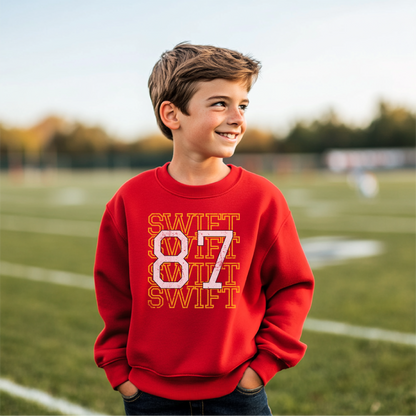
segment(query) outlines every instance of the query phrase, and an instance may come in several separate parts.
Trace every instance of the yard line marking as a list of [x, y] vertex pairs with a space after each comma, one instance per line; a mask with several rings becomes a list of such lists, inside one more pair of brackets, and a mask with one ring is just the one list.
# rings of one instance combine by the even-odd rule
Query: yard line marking
[[[301, 243], [306, 256], [310, 265], [314, 270], [320, 268], [332, 265], [336, 265], [347, 259], [373, 256], [381, 253], [383, 248], [381, 242], [370, 240], [349, 240], [342, 237], [330, 236], [322, 236], [302, 239]], [[94, 288], [93, 279], [89, 276], [55, 270], [44, 269], [36, 267], [14, 264], [7, 262], [0, 262], [1, 273], [10, 276], [27, 278], [33, 280], [40, 280], [54, 283], [80, 287]]]
[[1, 215], [0, 222], [0, 228], [5, 230], [14, 231], [51, 234], [72, 236], [89, 237], [97, 238], [100, 223], [93, 221], [68, 220], [56, 219], [48, 219], [44, 218], [20, 216], [6, 215]]
[[355, 216], [340, 216], [328, 218], [324, 222], [319, 220], [307, 220], [300, 218], [295, 222], [298, 229], [308, 230], [331, 231], [341, 231], [346, 232], [350, 231], [367, 232], [397, 233], [414, 234], [416, 231], [416, 225], [415, 218], [410, 217], [376, 216]]
[[32, 388], [22, 386], [4, 378], [0, 378], [0, 390], [4, 391], [11, 395], [30, 401], [35, 402], [53, 411], [58, 411], [67, 415], [101, 415], [105, 416], [104, 414], [95, 412], [72, 403], [64, 399], [55, 398], [52, 396], [42, 391]]
[[[415, 219], [411, 217], [377, 216], [356, 216], [337, 216], [338, 220], [334, 223], [334, 218], [328, 218], [323, 222], [319, 220], [311, 221], [307, 219], [299, 218], [296, 221], [297, 229], [306, 230], [357, 232], [412, 233], [416, 233], [416, 224]], [[23, 232], [41, 233], [58, 235], [62, 235], [97, 238], [100, 224], [101, 223], [94, 221], [70, 220], [8, 215], [2, 215], [0, 218], [0, 228], [5, 230]]]
[[313, 270], [332, 265], [337, 265], [349, 260], [378, 255], [382, 253], [384, 249], [382, 242], [371, 240], [355, 240], [337, 236], [320, 236], [301, 239], [301, 244], [310, 266]]
[[59, 198], [59, 193], [57, 198], [55, 194], [48, 198], [43, 198], [41, 199], [28, 196], [16, 195], [9, 195], [3, 193], [1, 196], [2, 204], [17, 205], [21, 205], [43, 207], [48, 207], [60, 205], [60, 206], [64, 205], [77, 206], [81, 205], [86, 206], [99, 206], [104, 207], [107, 202], [108, 202], [108, 198], [103, 198], [100, 200], [95, 197], [94, 200], [91, 199], [86, 202], [85, 201], [81, 201], [79, 195], [78, 197], [69, 199], [67, 195], [64, 194], [64, 198]]
[[[299, 218], [296, 222], [298, 229], [307, 230], [332, 231], [355, 232], [373, 232], [414, 234], [416, 231], [416, 224], [415, 219], [411, 217], [377, 216], [360, 216], [342, 216], [334, 224], [334, 218], [328, 218], [325, 222], [319, 221], [309, 221], [306, 219]], [[68, 220], [62, 219], [53, 219], [34, 217], [6, 215], [2, 215], [0, 219], [0, 228], [5, 230], [23, 232], [41, 233], [58, 235], [62, 235], [97, 238], [100, 223], [95, 221]]]
[[0, 274], [19, 278], [23, 278], [31, 280], [40, 281], [88, 289], [94, 289], [94, 280], [91, 276], [74, 273], [63, 271], [46, 269], [32, 266], [28, 266], [1, 261], [0, 264]]
[[406, 333], [381, 329], [377, 328], [357, 326], [344, 323], [311, 318], [307, 318], [303, 328], [306, 330], [317, 332], [333, 334], [365, 339], [374, 340], [387, 341], [407, 345], [416, 346], [416, 334]]
[[[310, 331], [341, 335], [365, 339], [385, 341], [413, 346], [416, 345], [416, 334], [393, 331], [376, 328], [357, 326], [344, 323], [324, 320], [311, 318], [307, 318], [303, 328]], [[31, 266], [27, 266], [0, 261], [0, 274], [5, 276], [21, 278], [82, 288], [85, 289], [94, 289], [94, 283], [92, 277], [85, 275], [46, 269]]]

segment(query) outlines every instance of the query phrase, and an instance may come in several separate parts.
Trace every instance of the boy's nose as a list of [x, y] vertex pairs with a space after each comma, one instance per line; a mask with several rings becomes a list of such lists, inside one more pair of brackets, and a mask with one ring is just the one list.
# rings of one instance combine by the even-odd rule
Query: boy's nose
[[240, 108], [235, 108], [237, 109], [232, 109], [230, 112], [228, 120], [228, 124], [240, 125], [244, 123], [245, 118], [244, 113]]

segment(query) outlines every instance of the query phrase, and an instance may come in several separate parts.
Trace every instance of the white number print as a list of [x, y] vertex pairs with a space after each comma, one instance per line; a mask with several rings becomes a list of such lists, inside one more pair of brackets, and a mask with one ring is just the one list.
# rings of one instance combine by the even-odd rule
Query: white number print
[[203, 288], [208, 289], [222, 289], [222, 283], [218, 282], [217, 283], [217, 279], [223, 264], [229, 248], [231, 244], [233, 236], [233, 230], [218, 231], [220, 230], [205, 230], [203, 231], [198, 231], [198, 245], [200, 246], [204, 245], [204, 237], [225, 237], [225, 238], [218, 256], [209, 281], [203, 283]]
[[[179, 230], [161, 230], [154, 239], [154, 253], [157, 258], [153, 265], [153, 280], [161, 289], [180, 289], [189, 281], [189, 265], [185, 258], [188, 254], [188, 238]], [[233, 230], [201, 230], [197, 232], [198, 239], [197, 243], [200, 247], [204, 245], [204, 238], [215, 237], [225, 237], [212, 272], [209, 281], [203, 283], [203, 289], [222, 289], [222, 283], [216, 281], [217, 280], [233, 238]], [[162, 280], [160, 274], [161, 265], [165, 263], [177, 263], [181, 265], [181, 279], [176, 282], [167, 282]], [[161, 248], [162, 240], [167, 237], [175, 237], [179, 239], [181, 243], [181, 252], [177, 255], [166, 255], [162, 253]]]
[[[158, 286], [163, 289], [167, 288], [168, 289], [173, 288], [180, 289], [189, 281], [189, 266], [185, 258], [188, 254], [188, 241], [186, 236], [179, 230], [162, 230], [154, 239], [154, 253], [157, 259], [153, 265], [153, 279]], [[161, 279], [160, 274], [160, 268], [163, 263], [179, 263], [182, 269], [181, 274], [181, 279], [176, 282], [166, 282]], [[161, 241], [167, 237], [177, 237], [181, 242], [181, 251], [178, 255], [172, 256], [164, 255], [161, 250]]]

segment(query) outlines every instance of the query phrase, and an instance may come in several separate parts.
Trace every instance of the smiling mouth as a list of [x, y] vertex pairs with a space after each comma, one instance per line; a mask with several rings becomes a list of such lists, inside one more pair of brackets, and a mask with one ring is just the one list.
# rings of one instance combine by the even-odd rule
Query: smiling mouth
[[230, 140], [234, 140], [237, 139], [238, 135], [238, 133], [227, 133], [217, 132], [215, 133], [221, 136]]

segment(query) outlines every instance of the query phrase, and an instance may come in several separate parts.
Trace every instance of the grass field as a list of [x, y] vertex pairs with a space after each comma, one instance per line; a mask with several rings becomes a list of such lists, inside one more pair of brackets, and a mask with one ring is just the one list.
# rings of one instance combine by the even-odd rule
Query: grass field
[[[310, 317], [362, 326], [411, 333], [415, 333], [415, 171], [378, 173], [380, 194], [372, 200], [361, 198], [347, 183], [345, 176], [320, 173], [280, 177], [268, 176], [284, 193], [292, 210], [301, 238], [320, 236], [339, 236], [356, 240], [375, 240], [381, 242], [384, 251], [380, 255], [355, 259], [315, 269], [316, 290]], [[118, 393], [112, 391], [103, 371], [95, 366], [92, 349], [96, 336], [102, 328], [102, 321], [98, 314], [93, 290], [13, 277], [1, 272], [1, 376], [23, 386], [35, 388], [94, 411], [106, 414], [123, 414], [123, 405]], [[297, 367], [277, 374], [266, 387], [273, 414], [351, 415], [366, 414], [415, 414], [415, 347], [394, 342], [362, 339], [305, 330], [301, 339], [308, 345], [306, 356]], [[20, 181], [1, 175], [1, 261], [16, 264], [92, 276], [96, 239], [92, 236], [78, 236], [76, 230], [54, 234], [46, 227], [49, 219], [87, 221], [77, 225], [84, 229], [97, 229], [105, 204], [120, 185], [136, 172], [71, 173]], [[2, 415], [44, 415], [57, 413], [30, 401], [1, 392], [0, 410]]]

